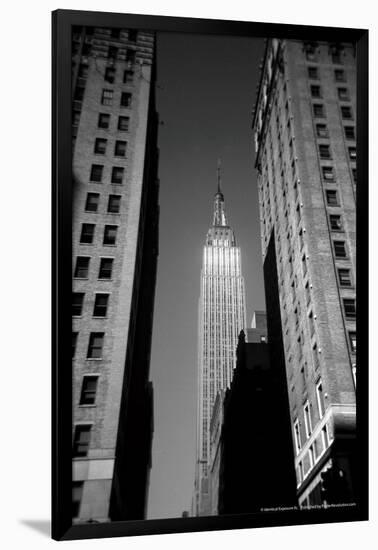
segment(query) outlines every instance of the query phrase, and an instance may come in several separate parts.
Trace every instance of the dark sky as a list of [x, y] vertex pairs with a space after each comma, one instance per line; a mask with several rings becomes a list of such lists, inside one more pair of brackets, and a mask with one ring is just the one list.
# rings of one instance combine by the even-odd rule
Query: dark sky
[[162, 124], [159, 131], [160, 165], [160, 241], [151, 362], [151, 377], [154, 388], [154, 432], [151, 479], [149, 495], [148, 518], [177, 517], [190, 508], [194, 480], [197, 401], [197, 333], [201, 262], [206, 233], [212, 222], [213, 197], [216, 191], [216, 169], [219, 156], [222, 163], [222, 185], [229, 222], [235, 232], [238, 244], [241, 248], [243, 274], [245, 279], [248, 327], [254, 309], [264, 309], [264, 299], [257, 196], [251, 123], [251, 115], [258, 78], [258, 68], [263, 52], [263, 42], [257, 39], [168, 33], [159, 33], [157, 44], [157, 106]]

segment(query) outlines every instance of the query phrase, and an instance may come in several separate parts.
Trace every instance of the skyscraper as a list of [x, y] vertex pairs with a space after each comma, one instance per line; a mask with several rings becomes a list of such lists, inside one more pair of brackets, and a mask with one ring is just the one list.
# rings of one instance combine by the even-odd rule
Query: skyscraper
[[236, 365], [236, 350], [239, 332], [246, 326], [245, 297], [244, 281], [241, 268], [241, 254], [232, 229], [228, 224], [225, 209], [224, 195], [221, 190], [220, 170], [218, 166], [218, 187], [214, 200], [213, 222], [207, 234], [203, 255], [199, 309], [198, 344], [198, 405], [197, 428], [197, 454], [193, 511], [193, 515], [210, 515], [211, 511], [209, 472], [210, 448], [210, 423], [214, 402], [219, 390], [230, 386], [234, 369]]
[[154, 38], [153, 33], [122, 29], [74, 27], [72, 59], [73, 81], [73, 203], [72, 207], [73, 293], [72, 299], [73, 415], [73, 517], [75, 522], [144, 519], [151, 461], [151, 448], [153, 425], [152, 385], [149, 381], [149, 362], [158, 249], [158, 183], [157, 118], [154, 88], [155, 79]]
[[[297, 493], [300, 506], [352, 501], [356, 494], [355, 435], [356, 413], [356, 324], [355, 276], [356, 270], [355, 229], [356, 165], [356, 123], [355, 49], [353, 44], [342, 44], [288, 40], [267, 40], [253, 122], [255, 137], [261, 229], [269, 341], [276, 351], [276, 362], [281, 362], [286, 370], [297, 481]], [[323, 479], [334, 479], [326, 488]]]

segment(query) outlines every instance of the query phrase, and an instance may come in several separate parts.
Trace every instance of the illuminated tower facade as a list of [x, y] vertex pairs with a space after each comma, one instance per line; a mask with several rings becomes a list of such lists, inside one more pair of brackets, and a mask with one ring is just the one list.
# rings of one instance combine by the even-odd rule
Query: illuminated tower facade
[[242, 274], [240, 249], [236, 244], [234, 232], [228, 224], [225, 209], [224, 195], [221, 190], [220, 171], [218, 166], [218, 189], [215, 195], [213, 221], [207, 235], [203, 253], [199, 307], [198, 354], [198, 386], [197, 453], [195, 488], [193, 506], [193, 514], [198, 516], [211, 515], [211, 500], [209, 478], [210, 442], [210, 421], [216, 396], [219, 390], [230, 386], [236, 362], [236, 350], [239, 333], [246, 325], [244, 280]]

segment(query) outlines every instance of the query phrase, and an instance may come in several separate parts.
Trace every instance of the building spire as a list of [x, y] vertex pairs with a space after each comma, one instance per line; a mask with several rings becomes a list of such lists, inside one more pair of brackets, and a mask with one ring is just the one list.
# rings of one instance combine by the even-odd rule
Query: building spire
[[221, 164], [221, 160], [222, 159], [218, 158], [217, 173], [217, 192], [218, 194], [222, 194], [221, 189], [221, 177], [220, 172]]
[[217, 174], [217, 191], [215, 195], [214, 203], [214, 207], [213, 226], [226, 226], [228, 225], [226, 217], [225, 210], [224, 196], [221, 190], [221, 188], [220, 163], [221, 165], [220, 159], [218, 159]]

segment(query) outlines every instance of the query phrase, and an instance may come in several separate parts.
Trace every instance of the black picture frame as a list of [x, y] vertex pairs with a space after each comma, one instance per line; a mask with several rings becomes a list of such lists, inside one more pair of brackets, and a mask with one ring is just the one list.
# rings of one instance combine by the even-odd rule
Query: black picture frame
[[358, 299], [357, 324], [358, 343], [357, 360], [359, 365], [368, 366], [368, 30], [199, 19], [70, 10], [57, 10], [52, 13], [53, 40], [52, 45], [52, 102], [53, 106], [52, 129], [53, 154], [52, 179], [52, 253], [53, 301], [52, 359], [52, 537], [56, 540], [66, 540], [229, 529], [357, 521], [368, 520], [368, 369], [360, 368], [357, 392], [357, 431], [360, 479], [359, 505], [352, 509], [342, 509], [274, 512], [264, 515], [249, 514], [206, 517], [195, 517], [94, 524], [72, 525], [71, 512], [71, 446], [72, 442], [71, 371], [67, 366], [71, 364], [69, 339], [71, 335], [71, 313], [70, 309], [72, 244], [71, 237], [71, 26], [76, 25], [85, 26], [130, 28], [169, 32], [287, 38], [311, 40], [351, 41], [356, 43], [357, 69], [357, 150], [358, 158], [357, 221], [357, 277]]

